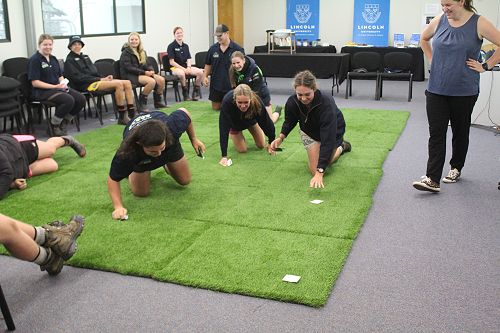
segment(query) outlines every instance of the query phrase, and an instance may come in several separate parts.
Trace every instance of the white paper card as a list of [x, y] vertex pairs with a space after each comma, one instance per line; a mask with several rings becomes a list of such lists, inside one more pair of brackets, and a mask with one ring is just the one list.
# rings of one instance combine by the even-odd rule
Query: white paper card
[[282, 281], [294, 283], [300, 282], [298, 281], [302, 278], [300, 276], [292, 275], [291, 275], [288, 274], [283, 277]]
[[323, 200], [319, 200], [318, 199], [314, 200], [311, 200], [310, 203], [315, 204], [319, 204], [323, 202]]

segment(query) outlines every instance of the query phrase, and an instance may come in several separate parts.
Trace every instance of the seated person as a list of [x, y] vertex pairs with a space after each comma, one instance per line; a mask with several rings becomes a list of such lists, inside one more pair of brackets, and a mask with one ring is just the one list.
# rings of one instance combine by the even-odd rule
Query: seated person
[[67, 225], [60, 221], [55, 221], [40, 227], [36, 227], [16, 220], [7, 216], [0, 214], [0, 243], [15, 257], [22, 260], [34, 262], [39, 265], [42, 271], [46, 271], [51, 276], [59, 274], [63, 267], [64, 261], [70, 259], [76, 251], [77, 247], [76, 240], [84, 229], [84, 218], [79, 215], [73, 216]]
[[165, 88], [165, 79], [161, 76], [155, 73], [152, 67], [147, 64], [147, 55], [143, 48], [140, 36], [137, 32], [131, 32], [128, 37], [128, 42], [124, 44], [120, 58], [120, 77], [123, 79], [130, 80], [135, 86], [143, 86], [142, 92], [139, 98], [139, 112], [147, 112], [147, 98], [153, 89], [154, 105], [155, 108], [163, 108], [167, 107], [161, 102], [163, 91]]
[[249, 85], [254, 92], [261, 98], [274, 124], [280, 118], [281, 106], [277, 106], [275, 111], [273, 114], [270, 93], [267, 84], [264, 80], [262, 72], [253, 59], [245, 55], [239, 51], [234, 51], [231, 56], [231, 66], [229, 70], [229, 80], [230, 78], [232, 88], [234, 88], [238, 85], [243, 83]]
[[134, 97], [131, 82], [127, 80], [114, 79], [112, 75], [101, 77], [97, 69], [89, 57], [81, 52], [82, 49], [85, 45], [79, 36], [70, 36], [68, 47], [71, 51], [66, 58], [64, 72], [65, 76], [69, 79], [69, 85], [79, 91], [114, 91], [115, 98], [119, 116], [117, 124], [126, 125], [130, 119], [128, 118], [126, 113], [128, 108], [128, 114], [131, 118], [135, 116]]
[[127, 210], [123, 205], [121, 195], [120, 181], [128, 177], [130, 187], [134, 195], [140, 197], [145, 197], [149, 195], [150, 187], [150, 171], [162, 167], [179, 185], [188, 185], [192, 179], [187, 159], [184, 155], [179, 139], [184, 132], [186, 132], [196, 153], [205, 152], [205, 146], [196, 136], [194, 126], [189, 113], [185, 108], [180, 108], [169, 115], [158, 111], [139, 115], [126, 126], [123, 135], [123, 140], [112, 161], [108, 179], [108, 190], [114, 209], [112, 215], [113, 219], [119, 219], [123, 220], [128, 218]]
[[271, 144], [271, 149], [275, 150], [281, 145], [286, 137], [299, 122], [301, 140], [308, 154], [308, 166], [313, 177], [310, 181], [310, 188], [324, 188], [323, 177], [326, 168], [335, 162], [343, 153], [351, 151], [351, 144], [343, 139], [346, 127], [343, 115], [337, 106], [332, 96], [328, 94], [324, 94], [318, 89], [315, 76], [307, 70], [296, 74], [293, 83], [295, 94], [289, 97], [285, 105], [285, 118], [280, 134]]
[[68, 87], [64, 80], [60, 66], [56, 57], [52, 55], [53, 43], [53, 37], [47, 34], [43, 34], [39, 36], [38, 45], [38, 51], [29, 59], [28, 66], [28, 79], [31, 83], [33, 90], [32, 95], [35, 100], [42, 101], [47, 101], [56, 105], [55, 113], [49, 122], [53, 136], [60, 136], [67, 135], [67, 124], [82, 110], [85, 105], [86, 101], [85, 97], [74, 89]]
[[175, 27], [173, 31], [175, 39], [173, 42], [168, 45], [167, 51], [172, 74], [178, 76], [180, 80], [182, 88], [184, 101], [190, 100], [186, 77], [188, 75], [195, 76], [196, 78], [192, 94], [192, 100], [196, 101], [201, 98], [200, 87], [203, 77], [203, 70], [199, 68], [191, 66], [191, 56], [188, 45], [182, 41], [184, 36], [182, 27]]
[[[222, 157], [219, 163], [223, 166], [229, 166], [231, 163], [227, 156], [228, 136], [230, 135], [237, 151], [244, 154], [247, 150], [246, 141], [242, 133], [243, 130], [248, 129], [252, 136], [257, 147], [262, 150], [265, 146], [265, 141], [264, 132], [267, 137], [270, 144], [275, 138], [275, 129], [274, 124], [268, 114], [262, 101], [252, 89], [246, 84], [240, 84], [235, 89], [230, 91], [224, 96], [219, 117], [219, 124], [220, 146]], [[269, 149], [268, 153], [273, 153]]]
[[4, 197], [11, 188], [15, 188], [22, 190], [27, 187], [26, 178], [57, 171], [58, 165], [56, 161], [52, 158], [57, 149], [66, 146], [70, 146], [80, 157], [84, 157], [86, 153], [85, 147], [77, 141], [72, 136], [52, 137], [45, 142], [37, 139], [30, 135], [22, 135], [0, 134], [0, 199]]

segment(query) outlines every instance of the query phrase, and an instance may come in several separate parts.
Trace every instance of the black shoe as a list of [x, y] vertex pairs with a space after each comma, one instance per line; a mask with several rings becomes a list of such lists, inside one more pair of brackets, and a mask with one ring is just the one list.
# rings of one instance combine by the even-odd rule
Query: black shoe
[[352, 146], [351, 146], [350, 142], [346, 141], [343, 141], [341, 146], [342, 146], [343, 149], [342, 154], [350, 152], [352, 150]]

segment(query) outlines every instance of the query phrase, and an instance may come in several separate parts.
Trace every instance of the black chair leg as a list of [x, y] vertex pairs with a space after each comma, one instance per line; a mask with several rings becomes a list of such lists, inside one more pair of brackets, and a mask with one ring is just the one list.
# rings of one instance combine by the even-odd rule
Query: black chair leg
[[15, 330], [15, 326], [6, 301], [1, 286], [0, 287], [0, 305], [1, 311], [6, 323], [7, 327], [7, 329], [11, 331]]

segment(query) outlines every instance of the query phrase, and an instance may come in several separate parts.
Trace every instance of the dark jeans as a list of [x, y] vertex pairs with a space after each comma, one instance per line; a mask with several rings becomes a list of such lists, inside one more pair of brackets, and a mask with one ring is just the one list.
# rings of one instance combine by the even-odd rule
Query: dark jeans
[[426, 175], [434, 181], [439, 183], [441, 178], [446, 155], [446, 139], [448, 124], [450, 121], [452, 132], [452, 156], [450, 160], [451, 168], [455, 168], [460, 171], [464, 165], [468, 149], [469, 141], [469, 135], [471, 120], [471, 115], [478, 95], [468, 96], [447, 96], [434, 94], [426, 91], [426, 107], [429, 126], [428, 158]]
[[60, 90], [52, 89], [43, 92], [38, 96], [37, 100], [42, 101], [48, 101], [55, 104], [56, 106], [55, 116], [62, 119], [68, 114], [75, 116], [84, 107], [86, 102], [86, 98], [80, 93], [75, 90], [70, 88], [68, 92]]

